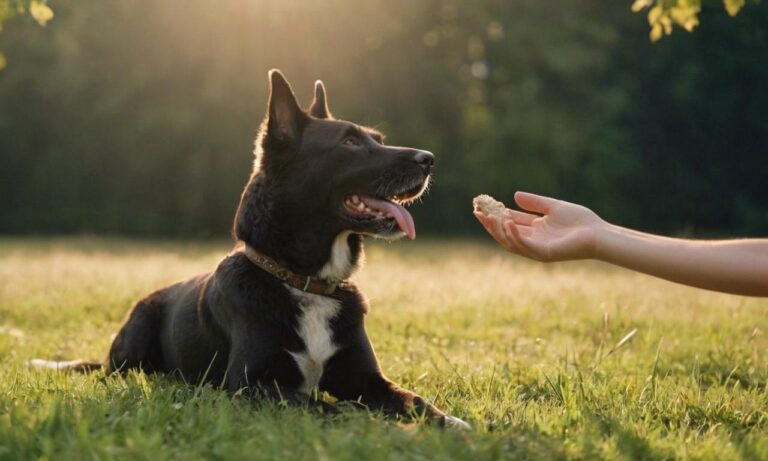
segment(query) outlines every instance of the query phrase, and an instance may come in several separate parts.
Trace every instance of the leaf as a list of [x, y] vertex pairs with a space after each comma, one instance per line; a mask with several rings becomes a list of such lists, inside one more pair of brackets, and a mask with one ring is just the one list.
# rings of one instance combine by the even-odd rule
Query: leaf
[[688, 19], [683, 23], [683, 26], [687, 32], [692, 32], [693, 30], [699, 23], [698, 19], [695, 17], [693, 17]]
[[6, 59], [2, 52], [0, 52], [0, 70], [4, 69], [6, 67], [7, 63]]
[[632, 5], [631, 7], [631, 11], [636, 13], [645, 8], [651, 5], [653, 0], [635, 0]]
[[724, 0], [725, 9], [731, 17], [736, 16], [745, 4], [745, 0]]
[[670, 15], [675, 22], [689, 32], [691, 32], [698, 24], [698, 20], [697, 15], [700, 11], [700, 7], [694, 6], [675, 6], [670, 11]]
[[650, 33], [650, 39], [652, 42], [656, 42], [662, 37], [663, 31], [661, 24], [655, 24], [652, 28], [651, 32]]
[[44, 3], [38, 0], [33, 0], [30, 4], [29, 10], [34, 19], [42, 26], [45, 26], [54, 16], [54, 12]]
[[648, 21], [651, 26], [655, 25], [664, 14], [662, 6], [657, 5], [650, 10], [647, 17]]
[[666, 15], [661, 18], [659, 22], [662, 24], [664, 31], [666, 35], [670, 35], [672, 33], [672, 29], [673, 25], [671, 18], [667, 15]]

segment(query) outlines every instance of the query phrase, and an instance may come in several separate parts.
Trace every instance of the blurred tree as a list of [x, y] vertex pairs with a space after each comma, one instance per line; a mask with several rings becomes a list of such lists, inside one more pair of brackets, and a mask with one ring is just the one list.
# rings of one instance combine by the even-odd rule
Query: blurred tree
[[646, 29], [624, 3], [599, 0], [389, 0], [308, 2], [301, 0], [264, 0], [260, 2], [189, 0], [181, 13], [176, 0], [156, 0], [150, 3], [113, 0], [84, 0], [56, 4], [56, 28], [27, 27], [22, 21], [9, 21], [0, 38], [12, 65], [0, 74], [0, 233], [55, 233], [92, 232], [128, 235], [202, 237], [227, 235], [240, 192], [252, 165], [252, 143], [266, 106], [267, 70], [281, 67], [304, 104], [311, 100], [312, 81], [324, 79], [334, 115], [382, 128], [390, 143], [427, 148], [437, 155], [435, 182], [423, 205], [412, 207], [421, 232], [480, 232], [470, 213], [471, 197], [483, 191], [509, 202], [515, 189], [527, 189], [586, 203], [611, 220], [645, 229], [665, 232], [768, 233], [768, 191], [762, 185], [767, 174], [763, 151], [768, 143], [768, 87], [760, 84], [768, 79], [768, 5], [764, 2], [730, 20], [718, 5], [701, 7], [699, 33], [672, 36], [653, 46], [642, 32]]

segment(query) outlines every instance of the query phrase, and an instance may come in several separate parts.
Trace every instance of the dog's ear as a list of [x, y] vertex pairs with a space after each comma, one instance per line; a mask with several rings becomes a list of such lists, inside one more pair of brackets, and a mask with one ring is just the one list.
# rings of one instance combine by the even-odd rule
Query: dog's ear
[[328, 108], [327, 104], [326, 91], [323, 83], [320, 79], [315, 82], [314, 94], [314, 98], [309, 108], [308, 112], [314, 117], [322, 119], [330, 119], [332, 116]]
[[279, 139], [286, 140], [296, 138], [303, 124], [306, 115], [300, 107], [290, 85], [281, 72], [276, 69], [269, 71], [270, 87], [270, 92], [267, 116], [267, 132], [268, 136], [274, 136]]

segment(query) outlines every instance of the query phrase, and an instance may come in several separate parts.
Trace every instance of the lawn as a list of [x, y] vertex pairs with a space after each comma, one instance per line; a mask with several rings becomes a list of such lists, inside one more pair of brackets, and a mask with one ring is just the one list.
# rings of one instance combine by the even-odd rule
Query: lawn
[[30, 358], [101, 358], [131, 303], [157, 287], [213, 268], [230, 244], [145, 242], [81, 238], [77, 239], [2, 239], [0, 248], [0, 460], [47, 459], [331, 459], [629, 459], [768, 459], [768, 301], [694, 290], [592, 262], [543, 265], [522, 261], [486, 243], [420, 240], [369, 246], [367, 265], [355, 278], [371, 301], [368, 330], [387, 376], [474, 425], [472, 431], [462, 432], [391, 421], [378, 414], [352, 410], [333, 417], [273, 404], [255, 404], [214, 389], [141, 373], [126, 376], [76, 375], [29, 369], [25, 364]]

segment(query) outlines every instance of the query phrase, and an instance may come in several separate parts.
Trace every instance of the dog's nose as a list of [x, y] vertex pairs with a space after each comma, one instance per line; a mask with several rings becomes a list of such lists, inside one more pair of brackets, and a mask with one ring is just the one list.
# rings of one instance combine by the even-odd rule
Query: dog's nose
[[423, 168], [425, 172], [429, 173], [431, 169], [434, 164], [434, 156], [431, 152], [427, 151], [420, 150], [416, 152], [413, 160]]

